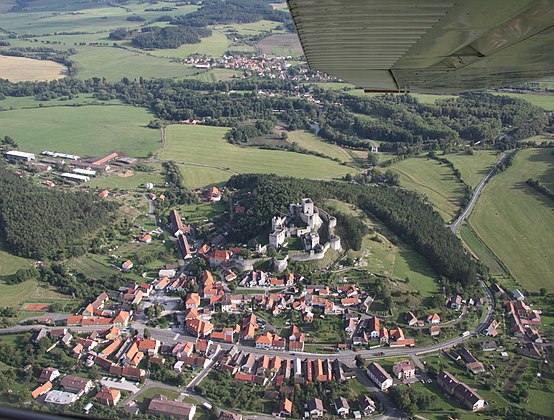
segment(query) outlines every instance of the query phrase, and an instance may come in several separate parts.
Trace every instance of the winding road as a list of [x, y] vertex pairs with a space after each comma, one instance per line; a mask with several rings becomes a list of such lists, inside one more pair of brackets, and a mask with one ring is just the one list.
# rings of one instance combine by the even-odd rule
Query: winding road
[[495, 164], [481, 181], [475, 189], [471, 199], [467, 206], [457, 219], [451, 224], [450, 223], [450, 228], [454, 234], [459, 228], [461, 224], [470, 213], [478, 199], [482, 190], [486, 184], [494, 174], [499, 164], [500, 164], [515, 152], [515, 150], [508, 150], [501, 155], [497, 160]]

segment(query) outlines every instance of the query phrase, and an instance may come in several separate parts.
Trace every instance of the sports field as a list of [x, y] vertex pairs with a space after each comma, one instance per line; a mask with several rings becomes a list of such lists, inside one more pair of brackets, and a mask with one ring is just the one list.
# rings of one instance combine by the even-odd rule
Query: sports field
[[66, 67], [53, 61], [43, 60], [38, 60], [22, 57], [4, 56], [0, 55], [0, 79], [7, 79], [12, 82], [31, 81], [47, 81], [56, 80], [65, 77]]
[[326, 142], [312, 133], [302, 130], [296, 130], [287, 133], [289, 142], [296, 142], [299, 146], [311, 151], [321, 153], [332, 158], [336, 158], [343, 162], [352, 162], [352, 158], [348, 151], [338, 146]]
[[463, 152], [442, 156], [447, 159], [461, 172], [462, 180], [472, 187], [476, 187], [489, 171], [499, 157], [495, 151], [485, 150], [476, 150], [473, 155]]
[[281, 175], [319, 179], [327, 179], [341, 177], [349, 172], [348, 168], [340, 165], [330, 160], [313, 156], [290, 152], [240, 147], [229, 143], [223, 138], [228, 128], [217, 127], [172, 125], [167, 128], [167, 139], [166, 146], [158, 153], [161, 159], [172, 160], [178, 162], [188, 162], [213, 166], [241, 173], [274, 173]]
[[552, 190], [554, 186], [554, 156], [550, 149], [524, 149], [517, 154], [511, 167], [492, 178], [485, 188], [469, 220], [476, 232], [502, 261], [520, 284], [529, 291], [538, 291], [542, 286], [554, 291], [554, 252], [552, 246], [554, 242], [554, 204], [551, 199], [543, 196], [526, 185], [525, 181], [530, 178], [538, 179]]
[[0, 112], [0, 123], [3, 135], [8, 135], [15, 139], [21, 150], [38, 153], [46, 149], [84, 156], [102, 156], [114, 151], [136, 157], [146, 157], [148, 153], [156, 150], [160, 144], [160, 131], [145, 127], [153, 117], [146, 109], [127, 106], [84, 106], [82, 107], [56, 107], [19, 110]]
[[445, 221], [451, 221], [456, 212], [459, 208], [464, 196], [464, 190], [463, 186], [455, 177], [452, 171], [449, 167], [429, 158], [419, 157], [404, 160], [393, 164], [390, 168], [396, 171], [400, 174], [400, 180], [401, 186], [425, 195], [434, 208], [438, 211]]

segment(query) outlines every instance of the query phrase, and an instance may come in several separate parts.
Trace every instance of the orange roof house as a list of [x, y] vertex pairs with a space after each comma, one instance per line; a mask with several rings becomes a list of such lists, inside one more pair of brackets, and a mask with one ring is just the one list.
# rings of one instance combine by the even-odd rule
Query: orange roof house
[[52, 384], [49, 380], [47, 382], [41, 385], [34, 390], [32, 392], [32, 398], [35, 399], [44, 394], [52, 389]]
[[115, 407], [119, 401], [121, 397], [121, 392], [116, 389], [103, 388], [96, 394], [95, 398], [102, 404], [108, 406]]
[[100, 198], [104, 198], [108, 196], [109, 193], [110, 192], [106, 189], [103, 190], [98, 193], [98, 195]]
[[122, 341], [121, 337], [119, 337], [111, 343], [103, 350], [99, 353], [105, 357], [107, 357], [119, 348], [122, 342]]
[[133, 266], [133, 262], [131, 260], [127, 260], [122, 264], [121, 268], [124, 270], [130, 270]]
[[199, 319], [192, 320], [187, 320], [185, 323], [185, 329], [191, 334], [197, 337], [206, 337], [210, 335], [213, 330], [214, 325], [208, 322]]
[[117, 325], [115, 326], [120, 326], [127, 327], [130, 319], [130, 313], [126, 311], [120, 311], [117, 316], [113, 319], [113, 324]]
[[196, 308], [200, 305], [200, 297], [198, 293], [190, 293], [187, 297], [187, 298], [185, 302], [185, 306], [187, 309]]
[[211, 272], [207, 270], [206, 269], [203, 273], [202, 277], [202, 281], [204, 285], [208, 285], [213, 284], [214, 280]]

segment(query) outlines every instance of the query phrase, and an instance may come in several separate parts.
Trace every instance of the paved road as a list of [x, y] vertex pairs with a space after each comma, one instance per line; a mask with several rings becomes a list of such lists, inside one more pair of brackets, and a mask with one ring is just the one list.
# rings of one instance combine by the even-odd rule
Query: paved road
[[450, 226], [453, 233], [456, 233], [459, 228], [461, 224], [470, 213], [472, 209], [477, 201], [482, 190], [486, 184], [494, 174], [496, 169], [498, 165], [510, 156], [516, 150], [508, 150], [501, 155], [494, 165], [487, 174], [481, 181], [475, 189], [472, 197], [470, 201], [465, 209], [460, 215]]

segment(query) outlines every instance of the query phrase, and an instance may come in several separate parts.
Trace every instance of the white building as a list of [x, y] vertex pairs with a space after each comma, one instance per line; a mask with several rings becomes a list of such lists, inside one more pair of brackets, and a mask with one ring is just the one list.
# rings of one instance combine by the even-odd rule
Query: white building
[[84, 169], [80, 168], [76, 168], [72, 170], [74, 173], [91, 177], [95, 177], [97, 174], [97, 172], [93, 170]]
[[50, 403], [58, 405], [68, 405], [74, 403], [80, 397], [76, 394], [57, 390], [53, 390], [47, 393], [45, 400], [46, 403]]
[[408, 360], [403, 360], [393, 364], [393, 372], [395, 376], [399, 379], [404, 379], [411, 378], [415, 377], [415, 371], [416, 373], [415, 367], [412, 361]]
[[74, 181], [81, 182], [86, 182], [90, 181], [90, 177], [88, 176], [71, 173], [63, 173], [62, 172], [61, 177]]
[[4, 153], [5, 157], [10, 160], [17, 161], [24, 161], [28, 162], [36, 159], [35, 155], [31, 153], [23, 152], [13, 150], [15, 151], [9, 151]]
[[367, 373], [369, 377], [373, 382], [377, 384], [382, 391], [387, 389], [393, 385], [393, 380], [391, 376], [377, 363], [371, 363], [367, 368]]

